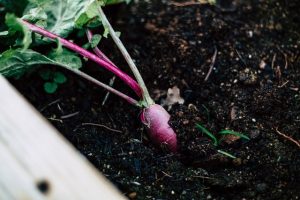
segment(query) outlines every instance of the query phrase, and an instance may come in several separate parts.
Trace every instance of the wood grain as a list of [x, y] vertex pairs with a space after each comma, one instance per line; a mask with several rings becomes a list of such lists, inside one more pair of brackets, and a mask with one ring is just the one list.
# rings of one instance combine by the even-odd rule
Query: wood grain
[[64, 138], [31, 106], [27, 103], [9, 83], [2, 77], [0, 77], [0, 178], [0, 200], [18, 199], [25, 200], [29, 199], [70, 200], [82, 199], [86, 200], [101, 199], [126, 199], [105, 178]]

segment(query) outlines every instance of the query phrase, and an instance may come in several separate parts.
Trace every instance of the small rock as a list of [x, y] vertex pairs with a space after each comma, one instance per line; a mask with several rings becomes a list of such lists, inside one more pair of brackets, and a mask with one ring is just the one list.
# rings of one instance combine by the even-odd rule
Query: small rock
[[188, 107], [189, 110], [198, 111], [197, 107], [193, 104], [189, 104]]
[[236, 166], [239, 166], [243, 163], [241, 158], [237, 158], [233, 160], [233, 164]]
[[127, 196], [131, 199], [135, 199], [137, 197], [137, 193], [136, 192], [132, 192]]
[[239, 73], [239, 80], [245, 84], [246, 85], [253, 85], [257, 83], [258, 79], [258, 77], [256, 71], [249, 69], [251, 68], [247, 68], [245, 69]]
[[187, 125], [189, 122], [189, 120], [184, 120], [183, 123], [185, 125]]
[[181, 117], [185, 114], [181, 111], [178, 112], [178, 117]]
[[263, 70], [263, 68], [264, 70], [266, 66], [266, 62], [263, 60], [262, 59], [259, 65], [259, 68]]
[[257, 138], [260, 134], [260, 130], [256, 129], [252, 130], [251, 129], [249, 135], [251, 139], [253, 139]]
[[258, 192], [262, 192], [266, 191], [267, 187], [268, 187], [266, 183], [259, 183], [261, 184], [257, 184], [256, 187], [256, 191]]
[[240, 139], [240, 137], [235, 135], [229, 135], [231, 134], [227, 135], [224, 135], [223, 140], [224, 142], [228, 144], [232, 144], [236, 141]]
[[162, 104], [162, 106], [166, 105], [168, 106], [168, 110], [170, 110], [172, 106], [173, 105], [177, 103], [179, 104], [183, 104], [184, 103], [184, 99], [180, 96], [180, 89], [176, 86], [173, 87], [168, 89], [167, 94], [167, 95], [166, 99], [163, 99]]

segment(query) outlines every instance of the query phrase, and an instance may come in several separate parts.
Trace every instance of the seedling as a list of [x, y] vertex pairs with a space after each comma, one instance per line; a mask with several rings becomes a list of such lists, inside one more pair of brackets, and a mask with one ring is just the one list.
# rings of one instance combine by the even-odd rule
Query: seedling
[[197, 123], [196, 124], [196, 128], [200, 130], [201, 132], [205, 134], [213, 141], [213, 145], [216, 146], [218, 146], [218, 139], [209, 131], [204, 127], [201, 125]]
[[219, 132], [218, 133], [218, 134], [225, 135], [234, 135], [238, 137], [242, 138], [246, 140], [250, 140], [250, 138], [244, 134], [230, 130], [223, 130]]
[[66, 83], [67, 79], [63, 73], [59, 72], [52, 71], [48, 69], [47, 70], [43, 70], [39, 72], [40, 77], [45, 81], [46, 81], [44, 84], [44, 88], [45, 92], [46, 92], [50, 94], [55, 93], [60, 84]]
[[[196, 124], [196, 128], [200, 130], [200, 131], [206, 135], [213, 141], [213, 145], [217, 147], [220, 143], [222, 139], [218, 140], [216, 136], [203, 126], [197, 123]], [[230, 130], [223, 130], [219, 132], [218, 133], [218, 134], [223, 135], [234, 135], [247, 140], [250, 140], [250, 138], [244, 134]], [[236, 157], [229, 153], [222, 150], [217, 150], [217, 152], [229, 157], [235, 159]]]
[[229, 153], [222, 150], [217, 150], [217, 152], [224, 155], [233, 159], [234, 159], [238, 158], [233, 155]]
[[[150, 139], [159, 146], [163, 145], [173, 152], [177, 152], [177, 140], [175, 132], [169, 125], [170, 115], [162, 106], [155, 104], [151, 97], [140, 73], [120, 39], [118, 34], [114, 30], [103, 11], [102, 8], [106, 3], [117, 3], [123, 0], [92, 0], [88, 1], [76, 0], [72, 1], [50, 0], [40, 0], [38, 1], [30, 1], [26, 7], [30, 9], [24, 14], [22, 18], [17, 18], [12, 14], [6, 14], [6, 23], [9, 28], [9, 37], [18, 37], [20, 31], [23, 35], [23, 39], [18, 38], [16, 44], [11, 44], [14, 48], [3, 52], [0, 57], [0, 73], [7, 76], [20, 76], [27, 70], [36, 65], [56, 65], [69, 70], [83, 78], [88, 80], [116, 95], [122, 98], [132, 105], [139, 107], [142, 111], [140, 117], [141, 121], [146, 127], [148, 131]], [[120, 79], [133, 90], [139, 99], [137, 100], [117, 90], [106, 84], [99, 81], [79, 70], [81, 66], [81, 61], [76, 54], [78, 54], [89, 60], [94, 62], [105, 69], [111, 72]], [[121, 52], [128, 64], [136, 80], [124, 72], [109, 60], [97, 47], [101, 37], [89, 35], [88, 27], [96, 27], [100, 25], [104, 27], [103, 37], [107, 37], [109, 34]], [[87, 31], [91, 46], [94, 50], [95, 54], [66, 39], [70, 32], [76, 29]], [[46, 56], [29, 48], [32, 46], [39, 47], [54, 41], [59, 43], [59, 48], [56, 50], [51, 50]], [[52, 93], [55, 89], [55, 83], [49, 82], [46, 87]], [[58, 7], [65, 11], [63, 15], [56, 11]]]

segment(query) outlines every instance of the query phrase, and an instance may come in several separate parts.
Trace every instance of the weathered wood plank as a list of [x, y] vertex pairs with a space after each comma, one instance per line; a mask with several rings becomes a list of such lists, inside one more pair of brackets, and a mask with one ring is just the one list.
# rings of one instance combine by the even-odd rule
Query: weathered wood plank
[[64, 200], [71, 199], [73, 200], [78, 199], [90, 200], [95, 199], [125, 199], [103, 176], [99, 174], [95, 168], [82, 156], [76, 150], [71, 144], [67, 141], [22, 98], [9, 84], [4, 78], [0, 77], [0, 175], [0, 200], [13, 199], [60, 199]]

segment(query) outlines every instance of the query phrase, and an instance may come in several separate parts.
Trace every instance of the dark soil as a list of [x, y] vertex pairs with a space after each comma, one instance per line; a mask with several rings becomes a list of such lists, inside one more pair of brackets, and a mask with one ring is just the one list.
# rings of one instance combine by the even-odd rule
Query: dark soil
[[[162, 94], [174, 86], [178, 86], [185, 101], [184, 105], [175, 105], [171, 107], [172, 125], [177, 130], [180, 147], [180, 155], [174, 155], [155, 148], [148, 140], [144, 129], [138, 118], [139, 111], [111, 94], [105, 106], [100, 105], [106, 92], [66, 71], [68, 81], [53, 95], [46, 94], [43, 90], [43, 82], [36, 71], [13, 83], [30, 102], [110, 180], [125, 194], [131, 198], [142, 199], [300, 199], [300, 148], [296, 144], [279, 134], [276, 130], [300, 142], [300, 48], [300, 26], [300, 1], [264, 1], [260, 0], [244, 1], [219, 1], [216, 6], [205, 4], [187, 5], [166, 1], [154, 1], [142, 1], [118, 8], [112, 11], [123, 10], [115, 16], [115, 27], [122, 32], [122, 38], [138, 65], [152, 94]], [[216, 148], [208, 137], [194, 127], [197, 122], [221, 139], [219, 130], [228, 129], [244, 133], [250, 137], [250, 141], [235, 137], [224, 137]], [[124, 65], [122, 58], [116, 49], [109, 49], [110, 40], [100, 44], [112, 59]], [[88, 65], [84, 70], [100, 79], [107, 81], [111, 75]], [[207, 81], [204, 81], [209, 69], [215, 49], [217, 54], [212, 72]], [[118, 80], [115, 87], [128, 92], [125, 85]], [[223, 150], [238, 158], [232, 159], [216, 151]], [[157, 95], [156, 99], [159, 104], [166, 95]], [[99, 124], [104, 126], [87, 125], [83, 123]], [[119, 131], [109, 130], [105, 126]]]

